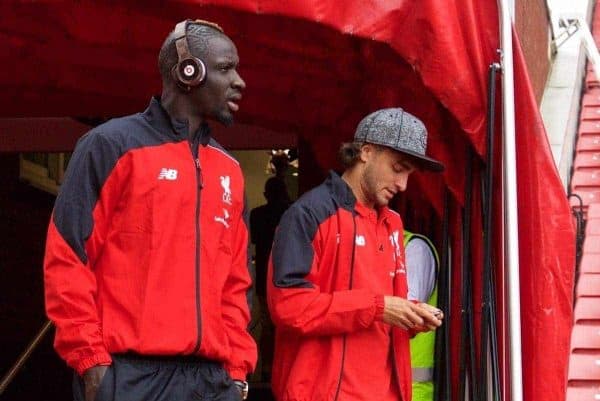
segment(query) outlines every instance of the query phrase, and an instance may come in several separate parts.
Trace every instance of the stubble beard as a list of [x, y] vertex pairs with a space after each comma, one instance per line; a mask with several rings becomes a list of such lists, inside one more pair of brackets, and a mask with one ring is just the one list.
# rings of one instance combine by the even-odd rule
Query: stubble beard
[[387, 206], [389, 202], [387, 200], [383, 200], [378, 197], [377, 182], [377, 175], [373, 170], [371, 166], [367, 166], [363, 173], [363, 189], [364, 195], [368, 202], [374, 204], [374, 206], [379, 207]]

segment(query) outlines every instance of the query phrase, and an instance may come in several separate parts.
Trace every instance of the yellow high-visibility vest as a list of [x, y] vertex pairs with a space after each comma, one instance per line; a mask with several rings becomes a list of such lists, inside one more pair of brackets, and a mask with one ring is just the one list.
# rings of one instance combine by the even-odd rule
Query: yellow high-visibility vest
[[[428, 331], [430, 332], [420, 333], [410, 340], [410, 344], [412, 375], [412, 401], [433, 401], [434, 390], [433, 383], [434, 358], [435, 346], [435, 331]], [[437, 307], [437, 295], [438, 291], [437, 278], [437, 274], [439, 270], [439, 259], [437, 251], [429, 239], [421, 235], [404, 231], [404, 245], [406, 246], [411, 239], [417, 237], [425, 241], [428, 245], [433, 253], [436, 263], [436, 284], [433, 292], [427, 303], [433, 306]], [[411, 265], [406, 267], [410, 269]]]

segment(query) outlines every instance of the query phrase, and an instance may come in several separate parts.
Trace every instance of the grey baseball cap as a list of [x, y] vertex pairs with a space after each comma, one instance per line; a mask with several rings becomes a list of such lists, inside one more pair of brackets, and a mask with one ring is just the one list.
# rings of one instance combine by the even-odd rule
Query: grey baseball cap
[[417, 167], [431, 171], [439, 172], [444, 170], [443, 164], [425, 155], [427, 144], [427, 131], [425, 126], [419, 119], [400, 108], [386, 108], [374, 112], [363, 118], [357, 127], [354, 138], [355, 142], [366, 142], [386, 146], [409, 156], [413, 160]]

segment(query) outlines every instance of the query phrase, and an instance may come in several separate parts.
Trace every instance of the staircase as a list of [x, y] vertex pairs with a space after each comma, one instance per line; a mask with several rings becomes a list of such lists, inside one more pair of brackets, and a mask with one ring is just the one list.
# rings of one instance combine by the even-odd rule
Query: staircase
[[[572, 196], [571, 203], [575, 210], [581, 209], [586, 222], [585, 227], [585, 238], [578, 270], [575, 294], [574, 324], [571, 339], [571, 353], [569, 362], [566, 401], [600, 401], [600, 84], [591, 66], [586, 75], [585, 91], [582, 101], [580, 123], [570, 188], [572, 194], [578, 195], [580, 200]], [[600, 26], [600, 13], [596, 9], [594, 21], [594, 26]], [[596, 44], [600, 43], [600, 36], [597, 32], [593, 37]]]

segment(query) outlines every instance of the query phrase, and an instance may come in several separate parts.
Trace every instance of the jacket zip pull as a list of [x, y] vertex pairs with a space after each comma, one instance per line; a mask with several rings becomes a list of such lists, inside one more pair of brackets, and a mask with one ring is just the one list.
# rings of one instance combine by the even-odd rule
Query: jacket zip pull
[[203, 187], [203, 182], [202, 173], [201, 169], [200, 162], [199, 158], [196, 158], [195, 161], [195, 165], [197, 170], [198, 180], [198, 185], [201, 190]]

